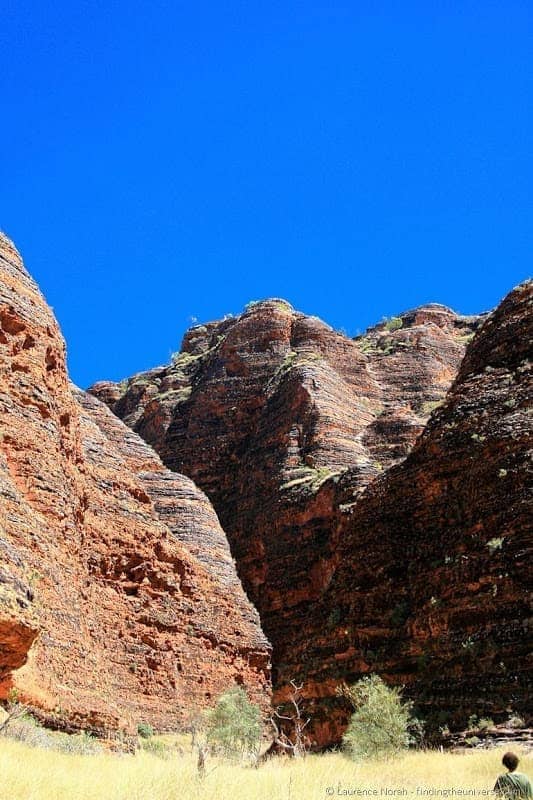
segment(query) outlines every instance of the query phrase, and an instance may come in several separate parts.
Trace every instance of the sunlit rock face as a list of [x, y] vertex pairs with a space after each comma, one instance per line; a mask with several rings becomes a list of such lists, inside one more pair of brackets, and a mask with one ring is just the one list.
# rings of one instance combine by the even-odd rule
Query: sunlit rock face
[[[529, 386], [526, 354], [531, 338], [531, 284], [517, 288], [493, 314], [463, 318], [442, 305], [430, 304], [385, 321], [353, 340], [276, 299], [253, 304], [241, 316], [190, 329], [171, 365], [145, 372], [119, 384], [100, 383], [91, 389], [158, 451], [167, 466], [190, 476], [209, 496], [227, 533], [245, 589], [259, 611], [264, 629], [273, 645], [275, 701], [286, 700], [291, 678], [302, 684], [313, 719], [312, 736], [320, 746], [340, 741], [348, 711], [334, 693], [339, 683], [376, 671], [392, 682], [406, 685], [432, 723], [459, 724], [472, 712], [502, 717], [510, 706], [524, 709], [526, 612], [524, 547], [528, 520], [525, 494], [529, 420], [525, 407]], [[487, 677], [486, 690], [480, 690], [480, 674]]]
[[242, 684], [264, 709], [268, 708], [270, 647], [260, 627], [257, 612], [249, 602], [236, 575], [226, 538], [209, 500], [187, 477], [168, 471], [152, 449], [122, 423], [102, 403], [71, 386], [66, 372], [64, 343], [52, 313], [8, 238], [0, 236], [0, 694], [4, 698], [13, 687], [39, 714], [60, 727], [134, 731], [140, 721], [169, 729], [209, 704], [231, 684]]

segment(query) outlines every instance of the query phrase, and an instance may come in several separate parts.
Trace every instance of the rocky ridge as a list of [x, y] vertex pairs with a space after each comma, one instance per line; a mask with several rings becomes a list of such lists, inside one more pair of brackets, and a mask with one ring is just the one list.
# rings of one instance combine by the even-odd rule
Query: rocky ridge
[[62, 727], [134, 732], [139, 722], [148, 722], [159, 728], [172, 728], [190, 713], [209, 704], [232, 683], [242, 684], [263, 708], [268, 707], [270, 647], [260, 628], [257, 612], [246, 598], [235, 572], [225, 535], [206, 496], [187, 478], [167, 470], [153, 451], [101, 403], [70, 385], [66, 371], [64, 343], [54, 317], [10, 241], [0, 237], [0, 624], [0, 697], [5, 697], [12, 688], [50, 722]]
[[441, 407], [436, 409], [410, 455], [372, 483], [356, 503], [346, 502], [351, 492], [357, 493], [357, 476], [347, 472], [336, 486], [330, 523], [335, 532], [334, 570], [320, 599], [309, 610], [314, 635], [299, 638], [295, 627], [289, 671], [306, 685], [315, 722], [315, 735], [322, 742], [338, 741], [350, 712], [333, 692], [339, 680], [351, 681], [365, 673], [378, 672], [393, 684], [404, 684], [431, 728], [460, 729], [472, 715], [502, 723], [516, 713], [531, 725], [532, 637], [530, 568], [532, 532], [531, 464], [532, 458], [531, 397], [531, 359], [533, 287], [530, 281], [514, 290], [487, 319], [468, 348], [457, 377]]
[[391, 683], [404, 684], [431, 728], [462, 729], [470, 716], [491, 717], [500, 726], [512, 714], [531, 722], [531, 596], [528, 592], [531, 534], [531, 361], [533, 287], [530, 281], [517, 288], [489, 315], [462, 317], [434, 303], [384, 321], [353, 341], [278, 299], [251, 304], [241, 316], [190, 329], [172, 363], [119, 383], [99, 383], [87, 394], [68, 383], [63, 341], [53, 317], [10, 241], [0, 236], [0, 698], [14, 686], [50, 725], [133, 732], [141, 720], [162, 729], [176, 726], [234, 682], [268, 710], [270, 648], [258, 620], [273, 643], [275, 703], [287, 700], [291, 679], [301, 684], [316, 746], [339, 743], [349, 712], [335, 692], [339, 684], [376, 671]]
[[[348, 712], [334, 693], [339, 682], [377, 671], [392, 682], [406, 684], [433, 725], [464, 725], [466, 715], [477, 712], [502, 720], [510, 707], [524, 710], [526, 693], [527, 605], [523, 549], [529, 529], [524, 485], [530, 429], [525, 400], [530, 390], [527, 358], [518, 364], [515, 337], [527, 347], [531, 341], [531, 283], [514, 291], [493, 314], [466, 318], [434, 303], [385, 321], [354, 341], [277, 299], [254, 304], [240, 317], [190, 329], [173, 364], [135, 376], [119, 385], [100, 383], [91, 390], [157, 449], [168, 467], [188, 473], [209, 495], [227, 533], [246, 590], [260, 612], [262, 624], [273, 645], [275, 701], [287, 699], [290, 679], [302, 682], [313, 719], [313, 739], [320, 745], [339, 742]], [[501, 361], [501, 398], [489, 380], [493, 367], [487, 343], [492, 335]], [[499, 539], [506, 542], [513, 571], [502, 572]], [[487, 691], [478, 693], [480, 658], [487, 677]], [[510, 434], [505, 419], [513, 407], [518, 432]], [[501, 461], [504, 453], [516, 461], [516, 474]], [[476, 381], [466, 370], [474, 363]], [[518, 534], [504, 533], [513, 523]]]

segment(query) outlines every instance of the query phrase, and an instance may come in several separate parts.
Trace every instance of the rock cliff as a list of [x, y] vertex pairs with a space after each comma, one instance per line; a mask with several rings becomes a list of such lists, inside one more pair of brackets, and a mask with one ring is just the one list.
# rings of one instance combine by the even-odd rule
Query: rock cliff
[[173, 727], [199, 708], [207, 706], [232, 683], [244, 684], [253, 699], [266, 708], [269, 698], [269, 645], [261, 630], [257, 613], [246, 597], [235, 572], [227, 542], [211, 504], [190, 479], [166, 469], [151, 448], [119, 421], [102, 403], [71, 386], [66, 372], [64, 343], [53, 315], [8, 238], [0, 238], [0, 698], [16, 687], [22, 697], [50, 721], [62, 727], [134, 731], [138, 722], [148, 722], [159, 728]]
[[[524, 550], [528, 525], [525, 485], [530, 426], [525, 406], [529, 390], [526, 351], [531, 341], [531, 284], [514, 291], [494, 313], [466, 319], [435, 303], [385, 321], [354, 341], [277, 300], [255, 303], [240, 317], [191, 329], [171, 365], [140, 374], [120, 384], [100, 383], [91, 390], [155, 447], [167, 465], [192, 477], [211, 499], [227, 533], [246, 590], [260, 612], [263, 626], [273, 645], [275, 700], [284, 701], [292, 677], [302, 683], [313, 718], [313, 739], [320, 745], [339, 741], [348, 713], [334, 693], [338, 683], [375, 670], [392, 682], [406, 684], [432, 724], [461, 724], [471, 712], [502, 719], [510, 707], [525, 712], [527, 635]], [[486, 690], [478, 691], [480, 670], [486, 678]]]
[[241, 316], [191, 328], [172, 362], [119, 383], [100, 382], [87, 394], [68, 383], [63, 342], [57, 324], [10, 242], [0, 236], [0, 698], [14, 686], [49, 722], [63, 727], [134, 731], [140, 721], [168, 729], [210, 702], [231, 683], [243, 684], [266, 711], [268, 705], [270, 648], [258, 620], [271, 641], [276, 703], [287, 700], [291, 679], [301, 683], [316, 745], [339, 743], [349, 713], [335, 688], [373, 671], [404, 685], [432, 726], [461, 727], [472, 713], [502, 722], [512, 712], [528, 717], [531, 667], [529, 571], [531, 532], [531, 400], [532, 283], [516, 287], [492, 314], [466, 318], [433, 303], [385, 321], [353, 340], [278, 299], [251, 304]]
[[472, 714], [503, 722], [514, 712], [531, 722], [531, 588], [530, 575], [532, 530], [531, 473], [531, 361], [533, 287], [530, 282], [515, 289], [487, 319], [468, 348], [457, 377], [442, 406], [434, 412], [408, 459], [376, 479], [357, 502], [349, 502], [349, 494], [358, 492], [358, 475], [346, 472], [335, 488], [325, 485], [320, 492], [333, 493], [331, 523], [336, 543], [331, 556], [336, 566], [319, 601], [309, 609], [314, 635], [298, 638], [295, 627], [290, 664], [283, 669], [305, 683], [314, 717], [316, 738], [323, 742], [338, 741], [347, 719], [347, 710], [333, 692], [338, 680], [354, 680], [367, 672], [379, 672], [391, 683], [405, 685], [431, 727], [461, 727]]

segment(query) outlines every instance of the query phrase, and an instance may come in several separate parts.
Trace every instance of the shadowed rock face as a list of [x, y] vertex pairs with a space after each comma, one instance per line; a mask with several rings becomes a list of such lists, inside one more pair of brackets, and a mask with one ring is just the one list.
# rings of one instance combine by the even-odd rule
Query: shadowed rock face
[[333, 694], [338, 679], [356, 680], [362, 673], [379, 672], [392, 683], [405, 684], [431, 725], [461, 726], [472, 713], [503, 722], [513, 709], [527, 720], [531, 713], [531, 607], [530, 578], [532, 518], [531, 488], [531, 399], [532, 283], [527, 283], [511, 292], [483, 326], [468, 349], [458, 375], [442, 407], [435, 412], [409, 457], [376, 480], [354, 506], [345, 501], [358, 479], [348, 471], [338, 483], [332, 505], [339, 512], [331, 516], [337, 542], [335, 553], [337, 566], [323, 595], [310, 609], [315, 635], [298, 639], [295, 627], [291, 669], [306, 686], [314, 716], [316, 738], [323, 742], [338, 741], [347, 721], [347, 710]]
[[[434, 303], [378, 325], [354, 341], [334, 331], [318, 319], [299, 314], [281, 300], [255, 304], [239, 317], [190, 329], [173, 364], [138, 375], [120, 384], [98, 383], [91, 391], [109, 402], [114, 412], [152, 444], [169, 467], [189, 474], [209, 495], [228, 535], [244, 586], [260, 613], [263, 626], [272, 643], [276, 700], [284, 700], [291, 677], [302, 683], [314, 715], [313, 736], [320, 745], [339, 741], [347, 713], [335, 698], [337, 683], [374, 670], [402, 683], [420, 680], [429, 655], [420, 650], [426, 600], [433, 614], [437, 601], [412, 598], [408, 590], [417, 564], [419, 590], [430, 588], [439, 557], [432, 552], [441, 534], [434, 530], [426, 541], [427, 522], [415, 530], [413, 518], [431, 513], [432, 489], [425, 489], [425, 477], [437, 456], [445, 471], [445, 452], [431, 451], [419, 473], [405, 461], [431, 414], [442, 402], [456, 375], [468, 344], [485, 317], [466, 318]], [[465, 484], [463, 453], [457, 457], [457, 486]], [[442, 703], [447, 702], [453, 685], [441, 689]], [[471, 403], [480, 403], [474, 388]], [[442, 662], [451, 658], [452, 643]], [[438, 511], [446, 525], [445, 507]], [[434, 689], [425, 681], [428, 698]]]
[[11, 243], [1, 235], [0, 239], [0, 697], [15, 686], [26, 700], [59, 726], [134, 730], [142, 720], [161, 728], [172, 727], [196, 710], [210, 704], [229, 685], [240, 682], [265, 709], [269, 698], [269, 646], [261, 630], [256, 612], [247, 599], [238, 580], [223, 531], [207, 498], [188, 478], [168, 471], [149, 446], [119, 421], [103, 404], [68, 384], [63, 343], [57, 324]]

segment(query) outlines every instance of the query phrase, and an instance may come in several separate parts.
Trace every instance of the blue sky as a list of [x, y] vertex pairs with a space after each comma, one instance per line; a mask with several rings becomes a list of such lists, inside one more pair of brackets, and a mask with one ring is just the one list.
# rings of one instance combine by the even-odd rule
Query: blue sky
[[168, 360], [193, 318], [204, 321], [240, 311], [247, 301], [276, 295], [352, 334], [385, 316], [428, 301], [439, 301], [467, 314], [492, 307], [515, 284], [529, 276], [533, 238], [531, 138], [533, 6], [527, 0], [426, 2], [275, 2], [185, 2], [3, 0], [0, 30], [1, 148], [0, 227], [15, 241], [60, 320], [67, 341], [72, 378], [83, 387], [98, 379], [117, 379]]

